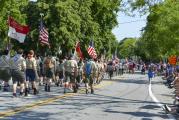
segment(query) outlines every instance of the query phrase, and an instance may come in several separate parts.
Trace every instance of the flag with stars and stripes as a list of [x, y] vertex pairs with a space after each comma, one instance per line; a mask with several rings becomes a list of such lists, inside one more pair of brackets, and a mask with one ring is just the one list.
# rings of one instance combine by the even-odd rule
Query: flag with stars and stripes
[[39, 36], [39, 40], [42, 45], [48, 45], [49, 47], [49, 39], [48, 41], [49, 36], [48, 32], [44, 25], [43, 26], [43, 22], [41, 19], [40, 26], [40, 31]]
[[97, 57], [97, 54], [94, 47], [93, 41], [90, 41], [89, 47], [88, 47], [87, 51], [90, 57], [94, 59], [98, 58]]

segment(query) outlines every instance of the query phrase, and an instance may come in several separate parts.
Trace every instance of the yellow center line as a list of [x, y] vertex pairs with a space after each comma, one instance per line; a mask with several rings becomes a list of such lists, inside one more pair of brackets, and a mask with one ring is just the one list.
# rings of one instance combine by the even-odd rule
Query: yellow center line
[[[6, 117], [14, 115], [18, 113], [23, 112], [29, 110], [33, 108], [36, 108], [40, 106], [46, 105], [50, 103], [52, 103], [60, 99], [66, 98], [67, 97], [71, 97], [76, 95], [80, 95], [77, 93], [78, 94], [74, 93], [69, 93], [65, 94], [61, 96], [56, 96], [52, 98], [49, 98], [45, 100], [43, 100], [36, 102], [30, 104], [15, 108], [15, 109], [8, 110], [1, 112], [0, 113], [0, 119]], [[111, 84], [113, 83], [110, 81], [105, 81], [103, 85], [102, 84], [95, 86], [95, 89], [101, 88]], [[78, 92], [80, 93], [84, 91], [84, 89], [82, 89]]]

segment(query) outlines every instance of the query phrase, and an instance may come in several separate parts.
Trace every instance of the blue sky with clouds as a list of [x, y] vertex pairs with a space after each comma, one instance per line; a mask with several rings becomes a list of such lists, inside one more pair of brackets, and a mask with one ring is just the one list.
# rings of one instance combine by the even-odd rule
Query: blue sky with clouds
[[136, 14], [135, 17], [132, 17], [128, 16], [121, 12], [118, 13], [118, 17], [117, 19], [119, 24], [114, 30], [113, 28], [113, 33], [114, 33], [118, 41], [119, 41], [127, 37], [140, 37], [141, 35], [141, 30], [144, 26], [145, 28], [146, 22], [146, 14], [145, 16], [141, 16], [137, 13], [134, 14]]

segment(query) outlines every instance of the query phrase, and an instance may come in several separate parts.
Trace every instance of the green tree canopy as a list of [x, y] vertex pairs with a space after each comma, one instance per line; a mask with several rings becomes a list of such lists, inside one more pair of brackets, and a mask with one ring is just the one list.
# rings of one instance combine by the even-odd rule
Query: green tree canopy
[[137, 39], [133, 38], [127, 38], [123, 39], [122, 41], [120, 41], [118, 50], [119, 52], [120, 57], [123, 58], [129, 58], [135, 55], [135, 48]]
[[177, 14], [179, 9], [179, 5], [178, 2], [170, 0], [166, 0], [163, 3], [152, 6], [151, 9], [150, 13], [147, 19], [147, 24], [144, 30], [140, 43], [143, 47], [144, 54], [145, 54], [147, 58], [155, 58], [159, 59], [163, 57], [164, 56], [172, 55], [173, 54], [178, 55], [179, 53], [177, 49], [178, 49], [179, 45], [179, 35], [178, 37], [179, 31], [178, 29], [179, 25], [178, 21], [179, 19], [179, 15]]

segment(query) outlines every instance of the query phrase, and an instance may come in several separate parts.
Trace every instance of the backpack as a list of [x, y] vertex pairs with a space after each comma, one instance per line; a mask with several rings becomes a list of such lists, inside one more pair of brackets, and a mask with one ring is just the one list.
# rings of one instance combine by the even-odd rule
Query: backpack
[[46, 68], [52, 68], [53, 66], [52, 59], [48, 57], [47, 57], [45, 61]]
[[92, 70], [91, 65], [91, 64], [92, 63], [88, 62], [86, 64], [86, 74], [89, 75], [91, 74], [91, 68]]

